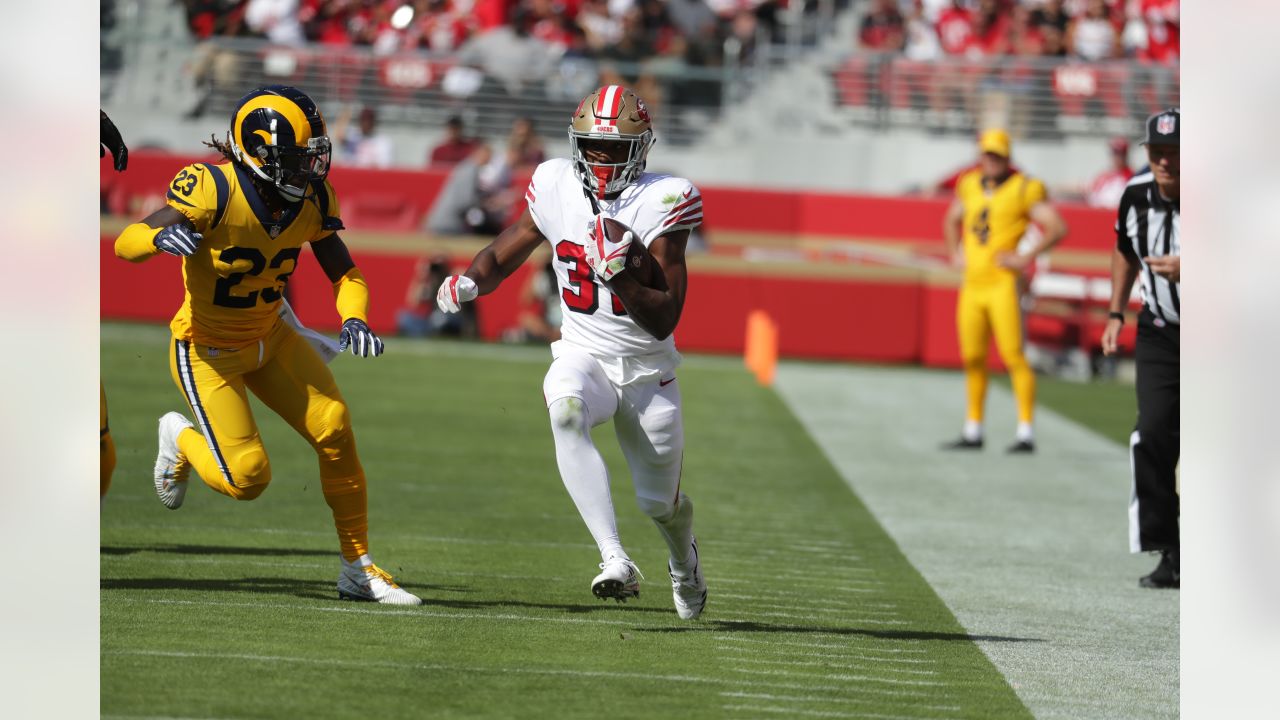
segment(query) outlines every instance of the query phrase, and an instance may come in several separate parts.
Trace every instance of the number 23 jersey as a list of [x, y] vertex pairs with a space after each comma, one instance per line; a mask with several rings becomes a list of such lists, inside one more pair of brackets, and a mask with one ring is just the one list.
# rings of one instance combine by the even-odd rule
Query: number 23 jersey
[[302, 245], [325, 238], [342, 227], [335, 193], [327, 181], [316, 184], [313, 198], [289, 206], [279, 219], [273, 218], [244, 169], [232, 163], [214, 165], [199, 163], [182, 168], [167, 189], [167, 204], [189, 219], [203, 237], [195, 253], [183, 259], [185, 299], [170, 326], [175, 337], [205, 345], [227, 349], [245, 346], [265, 336], [277, 320], [277, 309], [290, 275], [295, 271]]
[[[659, 341], [631, 320], [623, 304], [596, 278], [585, 261], [584, 250], [594, 227], [594, 212], [568, 159], [558, 158], [543, 162], [535, 171], [526, 194], [529, 210], [539, 230], [551, 243], [563, 317], [561, 338], [599, 357], [632, 357], [664, 353], [675, 354], [673, 335]], [[646, 248], [661, 235], [695, 228], [702, 223], [702, 201], [698, 189], [684, 178], [645, 172], [611, 201], [600, 201], [601, 215], [618, 221], [630, 228]]]

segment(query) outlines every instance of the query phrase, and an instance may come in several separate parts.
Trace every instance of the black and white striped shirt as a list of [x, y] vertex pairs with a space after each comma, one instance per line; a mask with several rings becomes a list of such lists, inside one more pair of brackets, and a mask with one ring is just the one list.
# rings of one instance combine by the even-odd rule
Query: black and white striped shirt
[[1162, 198], [1151, 173], [1147, 172], [1130, 179], [1120, 202], [1116, 225], [1117, 249], [1140, 266], [1141, 294], [1146, 307], [1158, 320], [1178, 325], [1180, 317], [1179, 283], [1172, 283], [1151, 270], [1142, 257], [1180, 256], [1179, 203]]

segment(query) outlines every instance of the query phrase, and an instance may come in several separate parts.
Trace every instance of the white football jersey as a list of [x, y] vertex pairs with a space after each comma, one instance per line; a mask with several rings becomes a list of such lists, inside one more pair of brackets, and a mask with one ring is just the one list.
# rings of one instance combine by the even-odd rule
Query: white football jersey
[[[555, 271], [563, 314], [562, 339], [600, 358], [638, 358], [642, 356], [669, 356], [678, 363], [673, 336], [659, 341], [636, 324], [627, 313], [625, 307], [591, 271], [584, 257], [584, 247], [591, 237], [596, 217], [569, 159], [557, 158], [542, 163], [535, 171], [526, 194], [529, 210], [539, 230], [552, 244]], [[687, 179], [645, 172], [613, 201], [598, 201], [602, 215], [626, 225], [646, 247], [664, 233], [696, 228], [702, 221], [702, 203], [698, 189]]]

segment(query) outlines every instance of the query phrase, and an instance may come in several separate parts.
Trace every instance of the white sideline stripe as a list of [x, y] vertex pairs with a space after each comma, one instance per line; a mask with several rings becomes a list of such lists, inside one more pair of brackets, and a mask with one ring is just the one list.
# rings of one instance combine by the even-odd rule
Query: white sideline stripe
[[[878, 592], [874, 587], [882, 587], [884, 583], [877, 581], [841, 581], [841, 585], [837, 587], [819, 583], [798, 583], [793, 580], [788, 580], [790, 584], [807, 586], [829, 592], [847, 592], [870, 593]], [[735, 585], [759, 586], [762, 582], [757, 579], [749, 579], [717, 577], [714, 582]], [[863, 586], [865, 587], [854, 587], [854, 585]]]
[[[797, 690], [809, 692], [829, 692], [847, 694], [852, 690], [850, 685], [822, 685], [806, 683], [767, 682], [755, 679], [745, 679], [743, 680], [727, 680], [723, 685], [735, 687], [742, 687], [748, 690], [774, 689]], [[883, 688], [862, 686], [854, 688], [859, 695], [871, 694], [896, 698], [922, 698], [936, 701], [945, 690], [923, 690], [915, 691], [904, 689]]]
[[941, 687], [946, 683], [926, 680], [916, 680], [889, 678], [839, 673], [822, 674], [786, 671], [782, 670], [760, 670], [745, 668], [729, 668], [730, 672], [758, 675], [798, 677], [857, 682], [877, 682], [897, 685], [928, 686]]
[[[723, 697], [750, 699], [756, 699], [786, 702], [815, 702], [837, 704], [860, 704], [873, 703], [878, 704], [883, 701], [849, 697], [835, 697], [808, 695], [776, 695], [765, 693], [754, 693], [721, 691], [719, 694]], [[944, 705], [923, 705], [913, 704], [914, 708], [922, 709], [948, 711], [962, 711], [962, 706]]]
[[[471, 545], [559, 548], [568, 549], [596, 549], [593, 543], [569, 543], [550, 541], [490, 539], [393, 533], [377, 535], [380, 542], [399, 541]], [[189, 530], [199, 533], [216, 533], [231, 534], [225, 527], [176, 523], [170, 525], [153, 524], [149, 525], [127, 524], [111, 526], [120, 529], [144, 530], [153, 532], [160, 528], [168, 532], [179, 530]], [[333, 531], [323, 531], [270, 528], [257, 528], [248, 532], [261, 534], [333, 538]], [[245, 550], [255, 550], [250, 546], [245, 546]], [[334, 556], [339, 554], [335, 549]]]
[[761, 712], [818, 717], [851, 718], [868, 718], [874, 720], [936, 720], [933, 718], [918, 716], [906, 716], [859, 712], [849, 712], [814, 710], [809, 710], [797, 708], [751, 705], [725, 704], [721, 709], [735, 711]]
[[[717, 592], [715, 597], [755, 601], [766, 600], [795, 600], [795, 593], [776, 593], [762, 590], [755, 594], [742, 594]], [[850, 609], [877, 608], [898, 609], [898, 605], [894, 603], [870, 601], [847, 602], [821, 597], [820, 601], [824, 607], [846, 607]], [[793, 603], [786, 606], [793, 609], [797, 606]]]
[[[772, 618], [801, 619], [811, 619], [813, 614], [805, 614], [778, 612], [764, 612], [760, 613], [736, 612], [737, 615], [745, 617]], [[846, 622], [873, 625], [908, 625], [910, 621], [902, 620], [857, 617], [849, 616], [842, 616]]]
[[[144, 557], [138, 557], [150, 552], [144, 550], [132, 555], [120, 556], [103, 556], [105, 562], [109, 557], [111, 562], [122, 562], [137, 561], [147, 564], [165, 563], [187, 565], [196, 564], [305, 569], [311, 570], [324, 569], [334, 565], [333, 561], [318, 559], [312, 563], [294, 563], [242, 560], [217, 557], [156, 557], [148, 554]], [[491, 573], [479, 573], [431, 568], [426, 574], [432, 576], [442, 575], [513, 580], [569, 582], [579, 579], [559, 576], [537, 576]]]
[[[256, 608], [286, 608], [323, 612], [386, 616], [407, 616], [475, 620], [505, 620], [521, 622], [549, 622], [554, 623], [635, 627], [643, 622], [639, 619], [629, 621], [586, 618], [569, 618], [492, 613], [444, 612], [429, 610], [418, 610], [383, 608], [334, 607], [272, 603], [255, 603], [202, 600], [183, 600], [163, 598], [144, 598], [122, 597], [118, 601], [130, 603]], [[739, 617], [725, 617], [724, 622], [743, 622]]]
[[[840, 606], [834, 607], [823, 601], [823, 605], [819, 607], [813, 607], [802, 605], [759, 602], [751, 602], [751, 608], [759, 608], [785, 610], [803, 610], [818, 614], [846, 614], [850, 612], [858, 612], [864, 614], [876, 616], [898, 617], [898, 613], [894, 610], [880, 610], [857, 605]], [[741, 598], [742, 596], [733, 595], [722, 593], [715, 593], [718, 600], [729, 598]]]
[[347, 660], [331, 658], [313, 658], [297, 656], [248, 654], [142, 650], [104, 650], [103, 655], [109, 655], [201, 659], [237, 660], [274, 663], [285, 662], [308, 665], [355, 667], [374, 667], [474, 673], [527, 674], [538, 675], [627, 679], [660, 682], [681, 682], [717, 685], [726, 684], [719, 679], [695, 676], [549, 668], [484, 667], [435, 663], [408, 663], [368, 660]]
[[[795, 641], [777, 641], [721, 635], [713, 635], [713, 640], [722, 641], [752, 643], [775, 645], [782, 645], [831, 649], [842, 649], [851, 647], [850, 645], [819, 642]], [[878, 648], [856, 646], [851, 646], [860, 652], [912, 653], [923, 654], [929, 652], [922, 648]], [[854, 638], [846, 638], [847, 641]]]
[[[776, 660], [764, 658], [734, 658], [732, 662], [754, 664], [788, 666], [831, 667], [836, 664], [829, 661], [813, 660]], [[894, 668], [890, 672], [932, 676], [936, 676], [938, 672], [930, 670], [920, 670], [905, 668]], [[880, 658], [863, 658], [875, 662], [882, 662]], [[854, 659], [850, 656], [842, 656], [849, 659]]]
[[279, 609], [283, 608], [321, 612], [387, 616], [411, 616], [429, 618], [441, 618], [475, 620], [505, 620], [529, 622], [544, 622], [635, 627], [639, 621], [608, 620], [581, 618], [565, 618], [503, 614], [470, 613], [466, 612], [451, 613], [428, 610], [411, 610], [386, 608], [378, 609], [349, 608], [272, 603], [249, 603], [200, 600], [153, 599], [122, 597], [119, 601], [133, 603], [255, 608], [262, 609]]
[[[863, 660], [881, 663], [918, 664], [934, 664], [932, 660], [910, 658], [878, 657], [861, 655], [854, 653], [827, 653], [804, 651], [786, 651], [789, 657], [801, 657], [858, 660]], [[716, 649], [722, 652], [748, 654], [754, 656], [760, 654], [757, 649], [746, 647], [737, 647], [729, 645], [719, 645]]]

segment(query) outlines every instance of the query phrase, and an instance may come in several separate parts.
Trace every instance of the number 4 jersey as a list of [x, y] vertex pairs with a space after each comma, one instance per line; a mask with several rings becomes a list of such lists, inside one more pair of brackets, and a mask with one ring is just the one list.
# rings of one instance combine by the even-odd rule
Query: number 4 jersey
[[[584, 248], [594, 228], [594, 212], [573, 169], [571, 160], [554, 158], [537, 167], [525, 196], [530, 212], [541, 233], [551, 242], [563, 313], [562, 339], [600, 358], [651, 358], [657, 365], [678, 363], [673, 336], [659, 341], [633, 322], [622, 303], [591, 272], [584, 259]], [[660, 235], [696, 228], [702, 221], [702, 202], [698, 190], [687, 179], [645, 172], [611, 201], [599, 201], [601, 214], [625, 224], [647, 248]]]
[[277, 320], [277, 310], [290, 274], [295, 270], [302, 245], [325, 238], [342, 227], [334, 191], [327, 181], [316, 184], [312, 198], [292, 205], [278, 218], [273, 218], [245, 170], [232, 163], [214, 165], [199, 163], [184, 168], [172, 181], [166, 195], [168, 205], [187, 217], [203, 237], [195, 253], [183, 259], [185, 298], [170, 327], [176, 338], [225, 349], [242, 347], [265, 337]]

